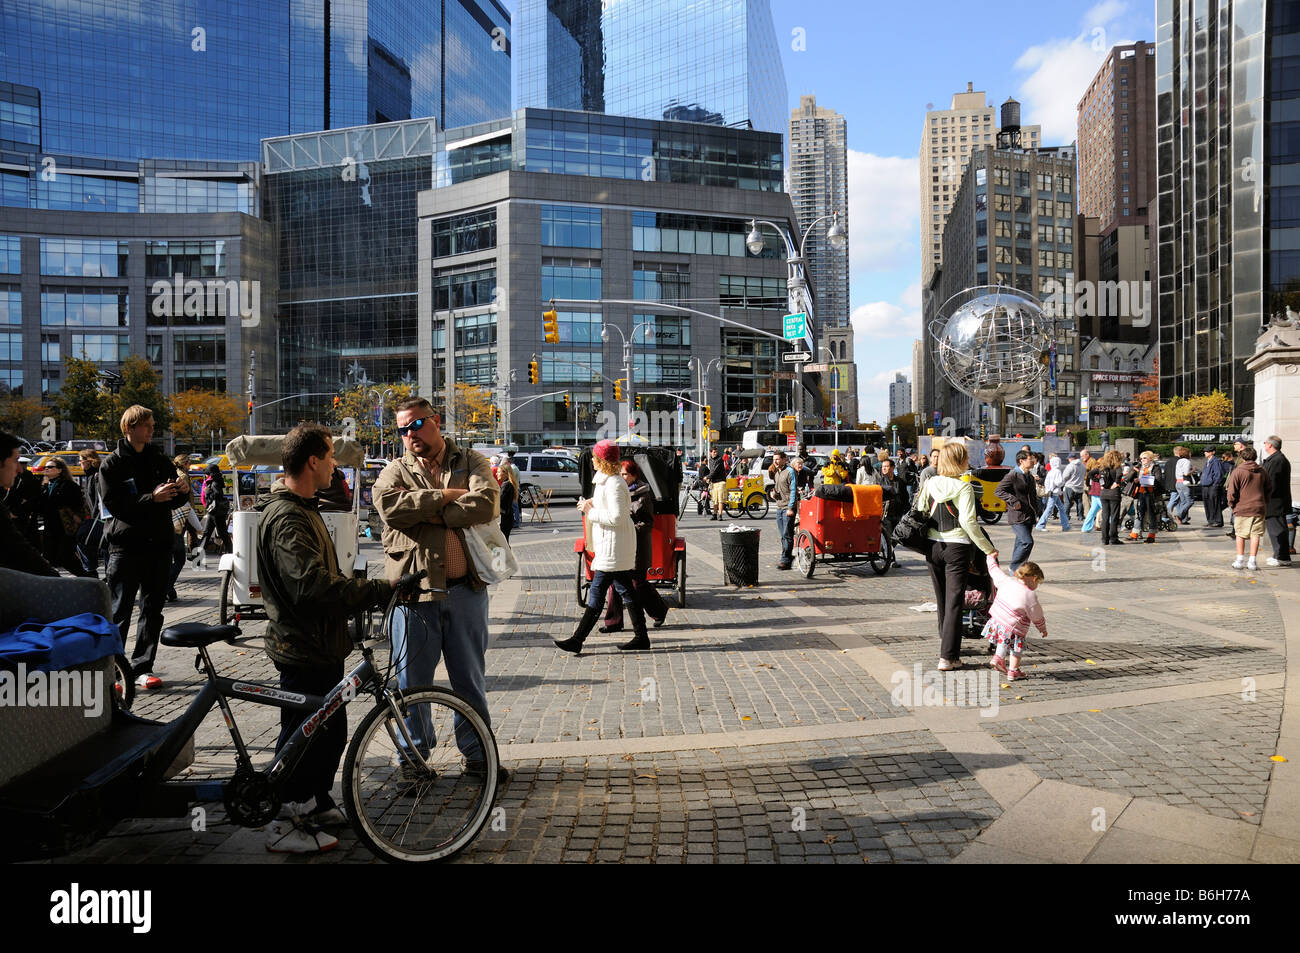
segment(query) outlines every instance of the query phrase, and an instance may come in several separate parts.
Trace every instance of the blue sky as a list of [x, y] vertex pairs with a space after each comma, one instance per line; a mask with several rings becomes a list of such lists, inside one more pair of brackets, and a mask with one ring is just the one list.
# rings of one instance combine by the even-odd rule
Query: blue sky
[[[847, 117], [849, 138], [851, 296], [859, 378], [860, 417], [886, 422], [889, 382], [899, 370], [910, 377], [912, 342], [921, 336], [918, 151], [927, 104], [947, 109], [953, 94], [972, 82], [995, 107], [1011, 95], [1022, 103], [1022, 123], [1042, 125], [1045, 145], [1068, 144], [1076, 139], [1076, 103], [1113, 45], [1154, 38], [1154, 4], [1149, 0], [1057, 0], [1048, 3], [1013, 0], [895, 2], [831, 0], [770, 0], [777, 39], [781, 46], [791, 109], [797, 107], [801, 95], [815, 93], [819, 105], [837, 110]], [[513, 12], [516, 0], [503, 0]]]

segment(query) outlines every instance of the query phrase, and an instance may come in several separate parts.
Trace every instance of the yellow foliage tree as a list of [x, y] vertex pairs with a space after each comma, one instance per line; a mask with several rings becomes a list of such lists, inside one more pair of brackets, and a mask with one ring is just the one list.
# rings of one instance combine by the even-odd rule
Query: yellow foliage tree
[[455, 386], [455, 417], [458, 430], [463, 435], [486, 435], [492, 431], [493, 425], [491, 416], [492, 396], [490, 390], [476, 385], [459, 382]]
[[46, 410], [38, 399], [18, 395], [7, 394], [0, 397], [0, 429], [36, 440], [41, 418], [46, 415]]
[[237, 399], [227, 394], [199, 389], [190, 389], [172, 395], [169, 400], [173, 434], [178, 441], [193, 447], [207, 446], [216, 434], [223, 434], [228, 440], [243, 431], [246, 419], [244, 408]]
[[381, 432], [375, 421], [376, 413], [380, 408], [379, 394], [385, 394], [382, 407], [383, 437], [385, 443], [398, 442], [394, 430], [394, 408], [398, 403], [415, 394], [417, 387], [412, 383], [358, 385], [341, 391], [332, 412], [331, 420], [336, 433], [346, 434], [351, 421], [352, 434], [366, 447], [378, 452], [381, 442]]

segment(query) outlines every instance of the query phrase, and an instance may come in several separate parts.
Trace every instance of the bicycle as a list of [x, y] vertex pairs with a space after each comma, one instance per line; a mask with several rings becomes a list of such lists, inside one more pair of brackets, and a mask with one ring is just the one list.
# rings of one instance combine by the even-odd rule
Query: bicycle
[[704, 481], [697, 480], [689, 485], [685, 485], [678, 515], [679, 519], [683, 518], [692, 501], [696, 504], [697, 514], [702, 516], [711, 511], [711, 501], [709, 493], [709, 484]]
[[[17, 860], [56, 856], [93, 843], [125, 817], [188, 817], [192, 804], [221, 800], [232, 823], [259, 829], [279, 816], [282, 793], [316, 731], [364, 692], [373, 695], [376, 703], [355, 728], [343, 762], [344, 810], [359, 839], [376, 855], [395, 862], [425, 862], [450, 858], [473, 842], [489, 819], [498, 784], [499, 757], [494, 737], [481, 715], [454, 692], [433, 686], [394, 690], [376, 666], [373, 651], [379, 640], [359, 640], [362, 659], [326, 696], [311, 696], [216, 674], [207, 646], [239, 636], [239, 626], [186, 623], [165, 628], [160, 639], [166, 646], [197, 649], [196, 665], [207, 677], [191, 705], [171, 723], [152, 722], [115, 710], [113, 729], [43, 768], [30, 783], [12, 783], [0, 791], [0, 829], [8, 832], [0, 847], [0, 859]], [[229, 778], [186, 782], [167, 781], [168, 772], [214, 705], [219, 706], [236, 750], [236, 768]], [[230, 699], [300, 711], [304, 717], [293, 737], [261, 771], [254, 766], [231, 711]], [[400, 596], [424, 576], [418, 572], [400, 579], [382, 617], [386, 633]], [[462, 767], [458, 751], [471, 755]]]

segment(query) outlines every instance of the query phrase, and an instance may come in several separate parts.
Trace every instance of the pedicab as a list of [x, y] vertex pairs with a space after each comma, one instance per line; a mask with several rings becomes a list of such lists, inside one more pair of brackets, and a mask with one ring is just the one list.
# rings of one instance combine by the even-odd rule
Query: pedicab
[[[248, 495], [241, 492], [237, 495], [237, 507], [232, 516], [232, 552], [222, 555], [219, 566], [221, 577], [219, 616], [221, 625], [236, 624], [245, 620], [267, 619], [267, 615], [258, 575], [257, 556], [257, 535], [260, 513], [252, 508], [256, 494]], [[368, 560], [358, 552], [358, 534], [360, 495], [354, 491], [351, 511], [321, 511], [320, 515], [334, 544], [339, 568], [358, 577], [367, 576]], [[274, 475], [269, 470], [280, 464], [284, 436], [245, 436], [236, 438], [227, 445], [226, 455], [234, 468], [252, 467], [265, 484], [261, 489], [267, 489]], [[361, 445], [354, 438], [336, 437], [333, 442], [336, 461], [339, 467], [356, 472], [361, 468], [364, 457]], [[356, 616], [352, 621], [358, 632], [363, 632], [368, 623], [368, 613]]]
[[[818, 487], [812, 496], [799, 502], [799, 528], [794, 541], [794, 556], [797, 569], [807, 578], [812, 578], [817, 562], [867, 560], [877, 575], [883, 575], [894, 562], [893, 549], [886, 533], [882, 531], [884, 513], [882, 488], [877, 485], [833, 485]], [[847, 496], [847, 499], [835, 499], [828, 496]]]
[[996, 487], [1010, 470], [1008, 466], [987, 466], [970, 469], [960, 478], [976, 487], [976, 509], [978, 517], [984, 522], [991, 525], [1000, 521], [1006, 510], [1006, 503], [995, 495]]
[[[679, 486], [682, 478], [675, 450], [667, 447], [635, 447], [622, 446], [621, 458], [635, 461], [655, 500], [650, 564], [646, 572], [647, 581], [659, 587], [676, 588], [679, 608], [686, 606], [686, 540], [677, 535], [678, 503]], [[575, 579], [575, 595], [580, 606], [585, 606], [590, 585], [593, 577], [590, 527], [584, 513], [583, 520], [583, 536], [574, 542], [574, 551], [577, 555]], [[579, 455], [579, 474], [582, 498], [591, 499], [594, 487], [594, 466], [589, 449]]]
[[768, 514], [769, 501], [762, 473], [750, 474], [749, 470], [754, 459], [762, 458], [765, 454], [764, 449], [744, 449], [735, 459], [728, 474], [723, 499], [723, 507], [728, 517], [737, 518], [743, 514], [752, 519], [762, 519]]

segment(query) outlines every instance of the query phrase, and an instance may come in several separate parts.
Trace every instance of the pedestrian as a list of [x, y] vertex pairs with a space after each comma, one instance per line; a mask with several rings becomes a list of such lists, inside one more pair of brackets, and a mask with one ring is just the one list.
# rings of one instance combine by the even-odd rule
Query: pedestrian
[[66, 570], [74, 576], [85, 576], [89, 574], [76, 554], [76, 540], [81, 526], [88, 518], [84, 497], [79, 486], [73, 480], [64, 461], [54, 456], [44, 466], [41, 511], [44, 524], [44, 555], [50, 564]]
[[874, 485], [878, 483], [878, 474], [872, 464], [872, 454], [864, 453], [858, 461], [858, 465], [856, 473], [854, 477], [854, 482], [859, 485]]
[[[1076, 503], [1080, 501], [1085, 494], [1086, 488], [1086, 471], [1080, 454], [1072, 451], [1068, 456], [1068, 460], [1062, 473], [1060, 486], [1067, 524], [1070, 513], [1074, 510]], [[1068, 524], [1064, 528], [1068, 530]]]
[[1084, 473], [1084, 490], [1076, 497], [1076, 512], [1081, 520], [1086, 519], [1085, 501], [1091, 496], [1088, 484], [1088, 475], [1098, 464], [1087, 449], [1079, 451], [1078, 457]]
[[88, 575], [98, 577], [99, 566], [102, 557], [106, 563], [104, 529], [106, 514], [101, 505], [99, 473], [102, 459], [97, 451], [87, 449], [80, 452], [79, 457], [84, 476], [82, 490], [89, 518], [81, 527], [77, 541], [83, 567]]
[[999, 566], [995, 554], [987, 557], [988, 569], [997, 592], [981, 635], [995, 647], [995, 655], [990, 661], [990, 666], [1006, 676], [1010, 682], [1027, 677], [1020, 666], [1025, 637], [1031, 624], [1037, 628], [1044, 639], [1048, 635], [1044, 615], [1035, 592], [1044, 580], [1043, 570], [1035, 562], [1025, 562], [1013, 573], [1008, 573]]
[[192, 506], [192, 488], [187, 474], [189, 459], [187, 455], [179, 454], [172, 461], [180, 487], [179, 493], [186, 499], [182, 506], [172, 511], [173, 534], [172, 547], [172, 562], [166, 601], [170, 603], [179, 601], [175, 586], [191, 548], [187, 543], [187, 534], [194, 531], [196, 537], [201, 534], [202, 527]]
[[591, 540], [593, 577], [589, 588], [586, 609], [571, 637], [555, 643], [560, 649], [579, 655], [585, 640], [596, 624], [611, 586], [618, 591], [629, 611], [635, 638], [619, 647], [622, 651], [649, 648], [644, 614], [635, 596], [633, 578], [636, 553], [636, 532], [631, 519], [631, 497], [626, 481], [620, 478], [620, 450], [613, 441], [601, 440], [593, 448], [594, 477], [592, 498], [578, 500], [578, 509], [584, 513]]
[[[256, 507], [260, 514], [256, 547], [259, 580], [268, 619], [264, 647], [279, 673], [280, 691], [297, 695], [326, 696], [343, 680], [345, 659], [353, 647], [346, 620], [357, 612], [387, 604], [393, 588], [385, 580], [357, 578], [339, 566], [335, 547], [319, 511], [318, 492], [329, 488], [335, 466], [332, 436], [325, 427], [301, 423], [284, 438], [282, 453], [284, 475]], [[267, 828], [266, 850], [279, 853], [313, 853], [333, 849], [339, 840], [323, 829], [347, 824], [330, 793], [348, 737], [346, 713], [342, 709], [316, 727], [293, 772], [285, 777], [278, 793], [283, 802], [280, 817]], [[282, 706], [277, 753], [301, 730], [302, 710]]]
[[19, 465], [10, 486], [3, 494], [3, 501], [9, 510], [15, 526], [34, 549], [41, 551], [42, 543], [39, 528], [39, 518], [44, 495], [42, 481], [25, 466]]
[[910, 502], [908, 490], [896, 473], [893, 459], [887, 459], [880, 464], [880, 472], [875, 481], [882, 489], [883, 514], [882, 519], [882, 532], [887, 537], [892, 536], [893, 528], [906, 512]]
[[960, 478], [970, 466], [965, 444], [953, 441], [941, 447], [937, 473], [917, 496], [915, 508], [931, 516], [932, 527], [928, 533], [930, 548], [926, 555], [938, 610], [938, 626], [941, 639], [939, 671], [960, 669], [961, 628], [969, 561], [974, 546], [986, 554], [997, 554], [989, 538], [978, 525], [974, 486]]
[[1028, 560], [1034, 546], [1033, 533], [1038, 510], [1038, 499], [1032, 469], [1035, 463], [1035, 455], [1027, 449], [1021, 449], [1016, 456], [1016, 466], [1005, 475], [995, 489], [995, 495], [1007, 504], [1008, 522], [1016, 537], [1012, 556], [1011, 571], [1015, 571]]
[[1112, 449], [1106, 452], [1094, 472], [1100, 485], [1102, 541], [1103, 545], [1122, 545], [1119, 536], [1119, 528], [1122, 509], [1121, 502], [1121, 491], [1124, 482], [1122, 458], [1118, 452]]
[[918, 487], [923, 488], [926, 482], [932, 477], [937, 474], [937, 464], [939, 453], [939, 449], [932, 449], [928, 456], [928, 464], [918, 473]]
[[1226, 481], [1226, 468], [1218, 456], [1216, 448], [1211, 446], [1204, 449], [1205, 459], [1200, 478], [1203, 505], [1207, 527], [1220, 528], [1224, 527], [1223, 516], [1224, 485]]
[[[214, 462], [209, 465], [206, 477], [201, 487], [201, 502], [205, 509], [204, 529], [196, 552], [191, 555], [193, 559], [202, 561], [202, 567], [206, 568], [207, 544], [214, 534], [220, 537], [222, 554], [233, 551], [233, 544], [227, 527], [229, 516], [229, 499], [226, 493], [225, 480], [218, 463]], [[239, 474], [234, 470], [236, 482]]]
[[715, 521], [719, 520], [723, 512], [723, 502], [725, 498], [728, 466], [716, 447], [711, 447], [709, 453], [709, 460], [708, 479], [710, 487], [711, 519]]
[[499, 527], [507, 542], [515, 523], [514, 505], [518, 498], [518, 481], [515, 469], [509, 460], [508, 456], [502, 455], [494, 468], [500, 491], [500, 510]]
[[[520, 496], [520, 471], [514, 461], [515, 451], [511, 450], [506, 453], [504, 464], [509, 470], [509, 477], [514, 486], [514, 498], [511, 508], [515, 529], [523, 526]], [[680, 481], [681, 474], [679, 469], [678, 476]], [[679, 458], [678, 467], [682, 465]]]
[[832, 450], [828, 463], [821, 470], [819, 476], [819, 483], [823, 485], [836, 485], [847, 484], [849, 480], [848, 471], [839, 450]]
[[1163, 469], [1152, 451], [1146, 450], [1141, 453], [1139, 466], [1133, 468], [1128, 478], [1130, 493], [1135, 499], [1137, 506], [1134, 527], [1129, 539], [1135, 541], [1139, 539], [1139, 530], [1146, 533], [1145, 543], [1151, 544], [1155, 543], [1158, 520], [1157, 508], [1160, 488], [1163, 482]]
[[1068, 510], [1066, 504], [1066, 490], [1064, 484], [1064, 470], [1059, 456], [1053, 455], [1050, 459], [1050, 464], [1044, 485], [1046, 492], [1047, 504], [1035, 528], [1040, 532], [1046, 530], [1046, 525], [1055, 512], [1059, 517], [1062, 532], [1068, 532], [1070, 528]]
[[1282, 443], [1281, 438], [1271, 434], [1263, 442], [1264, 459], [1262, 466], [1268, 475], [1271, 488], [1265, 515], [1265, 528], [1273, 548], [1273, 556], [1266, 560], [1267, 567], [1286, 568], [1292, 565], [1287, 518], [1292, 510], [1291, 483], [1291, 469], [1289, 461], [1281, 451]]
[[845, 466], [848, 472], [848, 477], [845, 483], [852, 484], [856, 482], [856, 477], [859, 467], [859, 463], [856, 452], [850, 448], [845, 455]]
[[1167, 505], [1167, 511], [1170, 517], [1175, 518], [1183, 525], [1190, 525], [1189, 514], [1192, 504], [1190, 476], [1192, 468], [1190, 450], [1184, 446], [1177, 446], [1172, 449], [1175, 457], [1174, 472], [1174, 493]]
[[[786, 453], [778, 450], [773, 457], [774, 499], [778, 508], [777, 517], [777, 525], [781, 543], [781, 554], [776, 567], [780, 570], [789, 570], [793, 562], [793, 551], [794, 529], [797, 506], [797, 474]], [[859, 474], [867, 472], [865, 467], [859, 469]]]
[[17, 437], [0, 430], [0, 567], [30, 574], [55, 577], [59, 575], [21, 530], [10, 512], [5, 499], [21, 471], [26, 471], [19, 460], [21, 445]]
[[122, 415], [119, 427], [124, 437], [100, 469], [101, 499], [110, 516], [106, 531], [108, 544], [107, 577], [112, 598], [113, 616], [125, 644], [138, 591], [142, 602], [130, 664], [138, 688], [158, 689], [163, 681], [153, 671], [163, 619], [163, 607], [170, 575], [174, 531], [171, 513], [186, 502], [172, 462], [151, 442], [154, 431], [153, 411], [141, 405], [132, 405]]
[[[1220, 498], [1224, 505], [1227, 505], [1226, 487], [1228, 481], [1235, 466], [1235, 453], [1231, 450], [1225, 450], [1221, 452], [1220, 461], [1222, 465], [1223, 477], [1223, 490]], [[1235, 530], [1229, 521], [1227, 534], [1228, 538], [1235, 538]]]
[[[499, 489], [486, 458], [441, 434], [439, 415], [424, 397], [410, 397], [396, 404], [397, 431], [405, 446], [406, 454], [386, 466], [375, 483], [373, 498], [384, 524], [385, 571], [390, 582], [417, 570], [427, 572], [427, 590], [393, 614], [392, 657], [402, 660], [397, 673], [400, 688], [433, 684], [437, 663], [445, 657], [451, 687], [492, 726], [486, 696], [485, 655], [489, 640], [489, 595], [466, 549], [465, 532], [498, 518]], [[483, 776], [487, 760], [475, 742], [464, 741], [467, 773]], [[429, 725], [411, 727], [423, 736], [416, 743], [432, 743]], [[502, 766], [498, 777], [504, 784], [509, 772]]]
[[[652, 563], [652, 545], [655, 514], [655, 498], [638, 465], [634, 460], [628, 459], [621, 462], [621, 475], [629, 488], [631, 517], [636, 534], [636, 555], [632, 576], [634, 594], [644, 615], [653, 621], [655, 629], [664, 624], [668, 608], [655, 586], [647, 580], [647, 573]], [[604, 634], [623, 630], [623, 601], [616, 588], [610, 586], [604, 623], [599, 630]], [[649, 648], [648, 641], [641, 648]]]
[[331, 475], [328, 487], [318, 493], [317, 498], [320, 512], [350, 512], [353, 508], [353, 494], [342, 468], [335, 466]]
[[[1239, 454], [1240, 461], [1228, 479], [1227, 498], [1233, 513], [1233, 522], [1236, 544], [1236, 557], [1231, 568], [1257, 570], [1257, 552], [1265, 531], [1266, 514], [1272, 491], [1269, 473], [1258, 464], [1256, 451], [1251, 447], [1244, 447]], [[1245, 547], [1248, 539], [1250, 548], [1248, 562], [1245, 556]]]
[[1100, 463], [1090, 457], [1084, 462], [1086, 467], [1085, 482], [1089, 504], [1080, 533], [1084, 534], [1094, 532], [1096, 521], [1102, 510], [1101, 494]]

